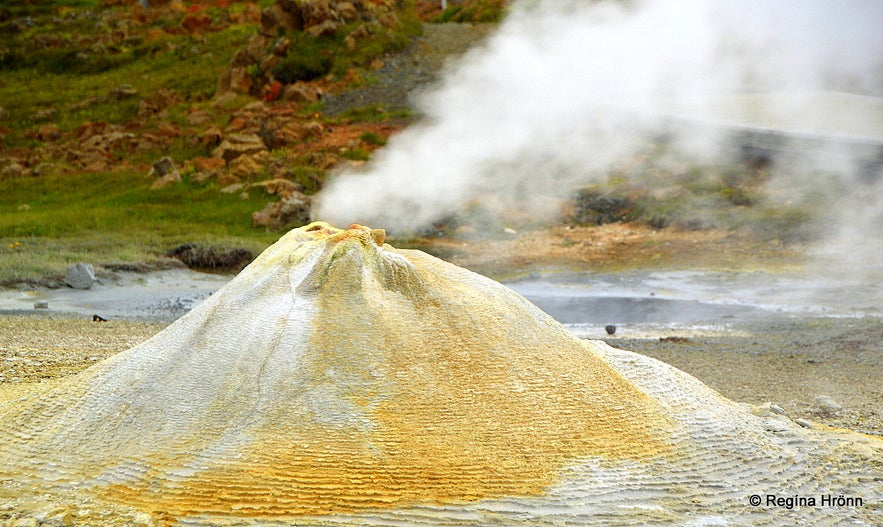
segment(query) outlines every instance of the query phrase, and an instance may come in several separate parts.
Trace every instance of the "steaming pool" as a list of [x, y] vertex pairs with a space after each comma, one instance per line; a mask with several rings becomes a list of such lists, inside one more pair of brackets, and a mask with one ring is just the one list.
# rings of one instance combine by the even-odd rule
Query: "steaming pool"
[[605, 325], [647, 330], [654, 327], [689, 326], [720, 326], [736, 322], [750, 322], [766, 318], [773, 314], [780, 316], [807, 316], [848, 317], [883, 316], [880, 301], [883, 297], [883, 287], [880, 283], [864, 284], [846, 279], [835, 281], [808, 274], [776, 274], [765, 272], [720, 272], [686, 271], [654, 272], [641, 271], [615, 274], [574, 274], [559, 276], [539, 276], [506, 284], [580, 335], [587, 337], [601, 336]]

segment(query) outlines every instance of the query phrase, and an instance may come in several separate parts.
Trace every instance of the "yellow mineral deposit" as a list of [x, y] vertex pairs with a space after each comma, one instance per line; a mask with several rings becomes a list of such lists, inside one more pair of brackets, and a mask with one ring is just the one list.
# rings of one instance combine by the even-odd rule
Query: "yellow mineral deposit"
[[[31, 518], [87, 525], [326, 525], [439, 525], [655, 524], [740, 525], [786, 517], [800, 524], [835, 524], [842, 518], [868, 525], [880, 519], [882, 441], [845, 432], [805, 430], [778, 416], [757, 416], [716, 394], [692, 377], [652, 359], [577, 338], [516, 293], [488, 279], [416, 251], [398, 250], [384, 243], [384, 231], [355, 225], [343, 230], [318, 222], [288, 233], [232, 281], [196, 309], [148, 341], [43, 390], [0, 399], [0, 522]], [[766, 496], [824, 495], [865, 498], [861, 507], [785, 507], [767, 504]]]

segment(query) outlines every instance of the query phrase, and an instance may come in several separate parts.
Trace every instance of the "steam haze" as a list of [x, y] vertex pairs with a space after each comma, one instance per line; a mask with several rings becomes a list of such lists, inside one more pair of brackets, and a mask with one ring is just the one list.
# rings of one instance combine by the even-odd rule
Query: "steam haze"
[[[550, 0], [513, 2], [511, 13], [486, 43], [450, 66], [438, 86], [418, 100], [423, 119], [392, 139], [360, 173], [344, 173], [334, 178], [319, 197], [318, 217], [337, 223], [364, 223], [397, 231], [416, 230], [457, 211], [477, 196], [497, 194], [539, 217], [556, 215], [559, 210], [546, 201], [529, 199], [539, 189], [553, 189], [563, 198], [577, 186], [605, 178], [608, 168], [643, 149], [664, 132], [687, 156], [705, 163], [726, 157], [724, 130], [736, 126], [758, 126], [810, 136], [844, 136], [848, 142], [877, 145], [869, 150], [813, 148], [777, 162], [792, 167], [775, 184], [785, 192], [804, 193], [814, 184], [808, 173], [822, 169], [836, 173], [842, 196], [832, 197], [832, 208], [849, 208], [849, 215], [828, 218], [836, 240], [854, 243], [857, 237], [879, 239], [883, 226], [879, 164], [883, 130], [883, 2], [852, 0], [754, 1], [686, 0], [642, 2], [601, 2]], [[760, 91], [770, 97], [752, 99]]]

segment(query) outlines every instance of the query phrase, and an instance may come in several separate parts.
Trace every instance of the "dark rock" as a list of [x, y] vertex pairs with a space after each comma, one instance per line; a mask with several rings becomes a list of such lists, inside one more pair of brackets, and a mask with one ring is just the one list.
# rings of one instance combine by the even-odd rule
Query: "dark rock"
[[176, 247], [169, 251], [166, 256], [180, 260], [189, 268], [231, 271], [239, 271], [255, 258], [250, 250], [240, 248], [230, 249], [223, 249], [203, 246], [188, 243]]
[[612, 325], [607, 325], [605, 326], [605, 330], [608, 334], [613, 335], [616, 331], [616, 326], [611, 324]]
[[565, 221], [583, 225], [599, 225], [627, 221], [635, 208], [635, 204], [629, 199], [604, 193], [594, 189], [582, 189], [577, 191], [571, 203], [572, 209], [565, 214]]
[[159, 189], [183, 180], [172, 159], [168, 157], [163, 157], [152, 165], [149, 176], [156, 178], [150, 189]]

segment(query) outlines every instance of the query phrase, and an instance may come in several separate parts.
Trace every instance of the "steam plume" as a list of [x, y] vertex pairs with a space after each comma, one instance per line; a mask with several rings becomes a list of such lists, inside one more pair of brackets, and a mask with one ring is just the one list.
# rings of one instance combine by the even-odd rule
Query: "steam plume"
[[[418, 101], [424, 118], [379, 150], [365, 172], [339, 174], [320, 195], [318, 216], [333, 222], [377, 224], [395, 230], [415, 230], [458, 210], [473, 197], [490, 193], [521, 201], [536, 216], [549, 213], [543, 202], [528, 199], [538, 190], [564, 195], [578, 185], [600, 178], [612, 164], [640, 150], [665, 130], [685, 152], [707, 161], [723, 157], [719, 132], [730, 126], [768, 127], [810, 137], [848, 135], [847, 140], [878, 147], [856, 153], [813, 150], [787, 159], [788, 164], [837, 171], [844, 179], [843, 189], [852, 188], [859, 169], [866, 171], [861, 194], [880, 191], [879, 164], [876, 175], [866, 176], [883, 139], [883, 45], [883, 3], [875, 0], [821, 0], [744, 2], [717, 0], [689, 0], [636, 2], [545, 0], [524, 0], [513, 4], [511, 14], [486, 43], [450, 67], [441, 83]], [[852, 210], [851, 224], [881, 220], [881, 204], [875, 199]], [[791, 192], [803, 192], [812, 182], [805, 178], [784, 183]], [[840, 114], [828, 113], [833, 105]], [[723, 122], [728, 126], [703, 126]]]

